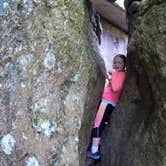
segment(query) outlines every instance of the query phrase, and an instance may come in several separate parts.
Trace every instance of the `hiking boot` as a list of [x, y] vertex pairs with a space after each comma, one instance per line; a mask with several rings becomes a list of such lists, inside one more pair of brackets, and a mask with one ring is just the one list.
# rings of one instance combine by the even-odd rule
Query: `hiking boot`
[[98, 151], [94, 153], [91, 152], [87, 152], [87, 156], [88, 158], [92, 158], [92, 159], [96, 160], [100, 159], [100, 155], [99, 151]]

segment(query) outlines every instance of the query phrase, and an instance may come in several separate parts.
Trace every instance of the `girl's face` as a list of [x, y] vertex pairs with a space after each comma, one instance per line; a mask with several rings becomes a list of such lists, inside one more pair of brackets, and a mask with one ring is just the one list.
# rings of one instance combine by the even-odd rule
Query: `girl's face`
[[113, 60], [113, 69], [116, 71], [123, 71], [125, 67], [125, 66], [124, 62], [122, 58], [118, 56], [115, 56]]

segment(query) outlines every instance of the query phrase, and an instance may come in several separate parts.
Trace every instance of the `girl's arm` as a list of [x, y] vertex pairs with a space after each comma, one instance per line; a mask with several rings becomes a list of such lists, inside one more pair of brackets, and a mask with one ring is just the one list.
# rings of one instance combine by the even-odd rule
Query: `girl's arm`
[[111, 80], [111, 74], [112, 74], [109, 70], [106, 75], [105, 84], [105, 88], [108, 86]]

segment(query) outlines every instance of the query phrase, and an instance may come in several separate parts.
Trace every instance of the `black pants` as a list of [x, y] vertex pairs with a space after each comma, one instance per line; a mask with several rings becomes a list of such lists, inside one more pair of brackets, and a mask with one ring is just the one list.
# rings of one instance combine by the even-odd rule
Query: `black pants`
[[100, 138], [104, 129], [107, 123], [108, 125], [109, 121], [110, 123], [111, 115], [115, 107], [110, 104], [107, 104], [106, 109], [105, 109], [103, 117], [99, 127], [95, 128], [92, 129], [92, 137], [99, 138]]

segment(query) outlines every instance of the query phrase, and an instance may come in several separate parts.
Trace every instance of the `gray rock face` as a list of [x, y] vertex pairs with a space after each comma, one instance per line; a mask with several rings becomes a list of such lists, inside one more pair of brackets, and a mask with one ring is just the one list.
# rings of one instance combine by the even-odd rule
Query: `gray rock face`
[[88, 20], [87, 7], [83, 0], [74, 0], [66, 1], [58, 0], [54, 1], [36, 0], [12, 1], [4, 0], [0, 2], [0, 30], [1, 41], [0, 56], [0, 127], [0, 161], [1, 165], [6, 166], [12, 165], [13, 166], [54, 166], [66, 165], [79, 166], [79, 154], [82, 154], [82, 150], [78, 146], [82, 147], [85, 136], [79, 133], [80, 127], [85, 128], [90, 126], [90, 121], [88, 118], [93, 116], [95, 110], [94, 103], [96, 103], [101, 93], [104, 79], [96, 59], [98, 59], [97, 52], [92, 48], [91, 44], [97, 48], [97, 42], [96, 37], [93, 41], [88, 39], [89, 36], [94, 37], [93, 29], [89, 25], [89, 31], [86, 30], [89, 24]]
[[[130, 31], [129, 52], [130, 67], [136, 71], [137, 75], [137, 85], [142, 99], [145, 112], [144, 120], [139, 129], [140, 133], [137, 135], [138, 149], [137, 155], [139, 155], [139, 165], [159, 165], [163, 166], [166, 165], [165, 157], [166, 155], [166, 114], [164, 113], [166, 110], [166, 83], [166, 59], [165, 55], [166, 35], [165, 31], [166, 23], [165, 14], [166, 6], [166, 2], [161, 0], [159, 1], [142, 1], [139, 3], [138, 12], [135, 13], [128, 16], [129, 20]], [[137, 58], [133, 61], [133, 55]]]
[[117, 109], [113, 114], [111, 124], [107, 129], [103, 138], [103, 146], [102, 151], [103, 159], [100, 164], [106, 166], [112, 165], [113, 166], [157, 166], [155, 165], [165, 166], [166, 164], [166, 110], [166, 59], [165, 55], [166, 37], [166, 21], [165, 16], [166, 6], [166, 2], [161, 0], [142, 1], [126, 0], [125, 5], [127, 9], [127, 12], [129, 27], [128, 62], [127, 67], [128, 74], [127, 75], [127, 80], [125, 90], [120, 103]]

